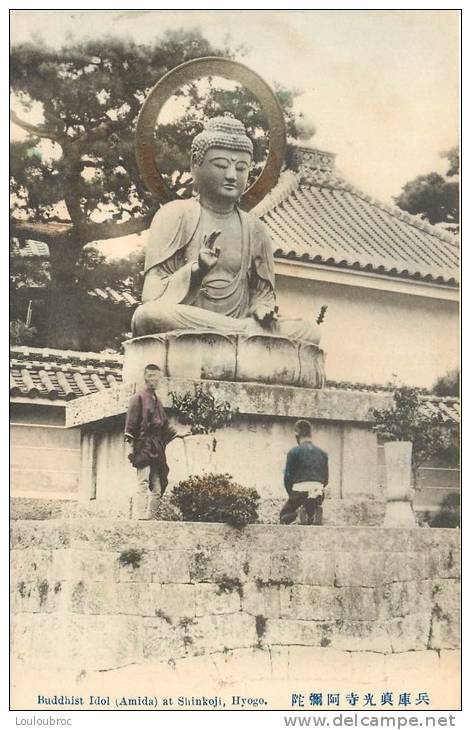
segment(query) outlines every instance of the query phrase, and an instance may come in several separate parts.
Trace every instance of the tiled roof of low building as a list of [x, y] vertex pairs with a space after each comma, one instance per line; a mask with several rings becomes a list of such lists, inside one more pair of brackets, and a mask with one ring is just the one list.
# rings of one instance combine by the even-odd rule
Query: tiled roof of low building
[[119, 290], [109, 287], [104, 287], [102, 288], [94, 288], [88, 292], [90, 295], [100, 301], [106, 302], [110, 302], [114, 304], [120, 304], [129, 308], [137, 306], [140, 302], [133, 294], [132, 292], [124, 288]]
[[122, 381], [122, 356], [115, 354], [110, 355], [75, 351], [25, 347], [13, 347], [10, 353], [10, 397], [37, 398], [64, 401], [104, 390]]
[[46, 243], [38, 241], [28, 239], [18, 246], [18, 251], [19, 255], [27, 258], [32, 257], [49, 258], [50, 253], [48, 245]]
[[[419, 396], [422, 402], [421, 411], [426, 414], [441, 414], [445, 422], [460, 423], [460, 398], [452, 396], [435, 396], [425, 389], [419, 388]], [[328, 379], [324, 389], [343, 390], [358, 392], [373, 392], [386, 394], [393, 392], [394, 386], [390, 385], [370, 384], [366, 384], [349, 382], [329, 381]]]
[[[118, 354], [90, 353], [77, 351], [27, 347], [11, 347], [10, 364], [10, 398], [21, 397], [33, 400], [39, 398], [54, 401], [65, 401], [107, 389], [122, 382], [122, 373], [123, 357]], [[425, 409], [432, 413], [441, 413], [445, 421], [459, 423], [460, 419], [460, 406], [458, 398], [433, 396], [423, 390], [422, 396]], [[370, 385], [358, 383], [327, 381], [325, 389], [346, 390], [358, 392], [373, 392], [384, 393], [391, 392], [394, 388], [389, 385]]]
[[267, 224], [273, 241], [275, 257], [380, 274], [456, 286], [459, 275], [459, 244], [453, 236], [399, 209], [374, 200], [345, 182], [331, 170], [302, 169], [298, 173], [286, 171], [270, 194], [253, 211]]

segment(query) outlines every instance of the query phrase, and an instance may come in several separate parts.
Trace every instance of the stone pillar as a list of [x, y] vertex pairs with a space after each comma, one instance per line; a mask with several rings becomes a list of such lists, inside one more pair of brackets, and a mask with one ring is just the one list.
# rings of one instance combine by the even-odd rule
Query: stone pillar
[[389, 442], [384, 445], [386, 470], [386, 496], [387, 500], [384, 527], [412, 527], [416, 525], [416, 521], [411, 502], [411, 468], [412, 442]]

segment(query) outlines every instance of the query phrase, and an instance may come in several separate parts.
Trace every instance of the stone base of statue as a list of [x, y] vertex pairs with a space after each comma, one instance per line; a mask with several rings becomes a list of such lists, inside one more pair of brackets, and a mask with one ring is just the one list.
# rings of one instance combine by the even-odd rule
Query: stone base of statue
[[[330, 474], [327, 500], [340, 500], [354, 524], [358, 500], [377, 498], [379, 481], [376, 436], [371, 430], [371, 408], [383, 409], [391, 406], [392, 400], [390, 393], [300, 386], [303, 358], [309, 350], [300, 344], [292, 345], [283, 339], [269, 338], [262, 344], [259, 338], [240, 340], [207, 333], [204, 349], [200, 340], [191, 333], [138, 338], [127, 343], [124, 369], [125, 381], [122, 385], [67, 403], [67, 426], [81, 428], [81, 472], [79, 497], [85, 513], [93, 506], [108, 513], [130, 514], [130, 499], [136, 488], [136, 473], [126, 458], [123, 436], [125, 415], [132, 394], [142, 387], [142, 368], [149, 362], [159, 363], [165, 374], [159, 385], [158, 394], [174, 425], [180, 428], [172, 408], [173, 394], [193, 393], [196, 384], [222, 402], [226, 401], [239, 411], [229, 427], [216, 431], [217, 449], [209, 452], [207, 438], [196, 436], [172, 441], [166, 449], [170, 469], [168, 495], [175, 484], [192, 474], [213, 471], [231, 474], [238, 484], [257, 489], [262, 499], [284, 502], [283, 473], [287, 451], [294, 445], [293, 428], [297, 419], [306, 418], [313, 424], [315, 443], [328, 452]], [[288, 373], [295, 371], [295, 384], [279, 384]], [[236, 379], [244, 371], [251, 376], [246, 383]], [[314, 367], [310, 372], [313, 382], [322, 382], [315, 372]], [[323, 365], [323, 354], [312, 347], [313, 352]], [[244, 348], [252, 348], [252, 355], [245, 359]], [[266, 348], [273, 345], [271, 363]]]
[[134, 338], [124, 343], [125, 355], [123, 374], [123, 382], [140, 386], [143, 382], [143, 371], [146, 364], [153, 363], [160, 367], [164, 376], [172, 378], [188, 378], [199, 380], [242, 382], [251, 382], [309, 388], [322, 388], [325, 383], [325, 355], [321, 348], [311, 343], [291, 340], [282, 336], [259, 334], [245, 336], [238, 334], [231, 335], [204, 330], [176, 330], [165, 334], [149, 335]]

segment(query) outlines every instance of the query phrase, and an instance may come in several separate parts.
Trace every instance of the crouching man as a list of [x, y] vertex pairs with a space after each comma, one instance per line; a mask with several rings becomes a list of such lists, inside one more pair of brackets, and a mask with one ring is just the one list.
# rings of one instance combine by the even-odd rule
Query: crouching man
[[125, 428], [125, 446], [128, 458], [137, 471], [137, 483], [136, 492], [133, 497], [132, 516], [138, 519], [151, 519], [155, 517], [159, 501], [167, 486], [169, 469], [166, 459], [165, 450], [169, 442], [176, 438], [184, 438], [190, 432], [178, 433], [170, 426], [164, 407], [155, 393], [161, 377], [160, 368], [154, 364], [150, 364], [145, 367], [144, 374], [145, 388], [134, 395], [130, 402], [127, 414]]
[[305, 420], [298, 420], [294, 429], [297, 445], [288, 452], [284, 476], [284, 485], [290, 497], [280, 512], [280, 523], [285, 524], [292, 524], [299, 517], [299, 521], [303, 524], [315, 524], [320, 525], [322, 521], [322, 505], [324, 498], [324, 490], [328, 482], [328, 456], [324, 451], [313, 444], [311, 424]]

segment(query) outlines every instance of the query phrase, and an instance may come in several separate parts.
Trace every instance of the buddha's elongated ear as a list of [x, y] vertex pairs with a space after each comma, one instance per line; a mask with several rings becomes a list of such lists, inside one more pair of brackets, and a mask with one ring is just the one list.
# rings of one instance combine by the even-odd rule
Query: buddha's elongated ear
[[195, 197], [199, 195], [198, 177], [198, 173], [200, 166], [197, 161], [197, 156], [194, 152], [191, 156], [190, 165], [190, 170], [193, 182], [193, 188], [192, 193]]
[[190, 161], [190, 170], [194, 178], [194, 173], [200, 166], [200, 165], [197, 160], [197, 155], [196, 153], [192, 153]]

